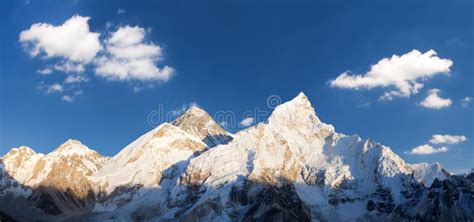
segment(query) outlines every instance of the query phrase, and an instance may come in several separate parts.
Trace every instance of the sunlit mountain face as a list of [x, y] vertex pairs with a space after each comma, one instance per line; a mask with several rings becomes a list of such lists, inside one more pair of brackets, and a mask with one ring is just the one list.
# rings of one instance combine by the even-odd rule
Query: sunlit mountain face
[[[357, 220], [431, 220], [468, 221], [474, 217], [473, 207], [474, 199], [474, 174], [451, 175], [438, 164], [408, 164], [388, 147], [356, 135], [349, 136], [336, 132], [334, 127], [321, 121], [306, 96], [301, 92], [297, 97], [276, 107], [267, 121], [233, 134], [226, 132], [201, 108], [192, 107], [171, 123], [164, 123], [135, 140], [113, 157], [104, 157], [75, 140], [68, 140], [48, 155], [40, 154], [27, 147], [14, 148], [1, 158], [0, 209], [5, 215], [22, 220], [186, 220], [198, 221], [295, 220], [303, 221], [320, 220], [350, 221]], [[26, 208], [32, 213], [24, 214]]]

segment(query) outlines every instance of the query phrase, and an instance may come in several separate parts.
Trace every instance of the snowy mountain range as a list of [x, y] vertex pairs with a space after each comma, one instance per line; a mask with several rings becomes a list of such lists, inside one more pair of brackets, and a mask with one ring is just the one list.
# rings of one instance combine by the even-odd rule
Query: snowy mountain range
[[306, 96], [301, 93], [292, 100], [277, 106], [267, 121], [233, 134], [226, 132], [202, 109], [195, 107], [191, 108], [171, 123], [164, 123], [136, 139], [113, 157], [104, 157], [75, 140], [69, 140], [47, 155], [39, 154], [27, 147], [14, 148], [0, 159], [0, 219], [26, 221], [36, 220], [53, 221], [71, 220], [112, 221], [146, 220], [155, 221], [378, 221], [382, 220], [403, 221], [474, 221], [474, 173], [463, 175], [451, 175], [437, 163], [408, 164], [388, 147], [359, 137], [337, 133], [332, 125], [321, 122]]

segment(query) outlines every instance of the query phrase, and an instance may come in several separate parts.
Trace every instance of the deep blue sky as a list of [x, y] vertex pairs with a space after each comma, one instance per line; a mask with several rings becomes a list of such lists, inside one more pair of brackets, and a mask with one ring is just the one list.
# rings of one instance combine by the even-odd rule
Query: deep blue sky
[[[462, 107], [459, 101], [466, 96], [473, 97], [474, 73], [474, 1], [430, 1], [389, 3], [384, 1], [368, 1], [360, 3], [337, 1], [333, 3], [301, 1], [259, 1], [255, 3], [232, 1], [225, 3], [217, 1], [202, 1], [189, 4], [181, 1], [41, 1], [9, 1], [0, 2], [0, 42], [0, 156], [11, 148], [26, 144], [39, 152], [47, 153], [69, 138], [74, 138], [105, 155], [113, 155], [136, 138], [153, 128], [147, 123], [147, 114], [163, 105], [165, 111], [175, 110], [194, 101], [211, 114], [222, 110], [235, 112], [240, 120], [244, 112], [258, 107], [267, 111], [266, 100], [269, 95], [277, 95], [286, 101], [303, 91], [309, 98], [323, 121], [334, 125], [338, 132], [369, 138], [388, 146], [410, 163], [425, 161], [430, 162], [439, 161], [451, 171], [460, 172], [473, 167], [474, 114], [473, 105]], [[133, 91], [137, 81], [112, 81], [97, 77], [90, 69], [85, 73], [91, 80], [80, 87], [84, 93], [71, 103], [63, 102], [59, 94], [47, 94], [37, 88], [41, 81], [50, 81], [61, 77], [62, 72], [43, 77], [35, 71], [48, 64], [44, 59], [30, 57], [23, 49], [18, 35], [35, 23], [42, 22], [59, 25], [76, 14], [91, 17], [89, 24], [91, 31], [101, 33], [101, 38], [106, 37], [106, 22], [112, 22], [115, 27], [128, 25], [152, 28], [147, 39], [165, 48], [164, 60], [157, 65], [169, 65], [176, 69], [176, 75], [169, 81], [138, 92]], [[440, 58], [448, 58], [454, 62], [450, 76], [438, 75], [426, 81], [423, 89], [408, 98], [396, 98], [391, 101], [379, 101], [378, 97], [388, 89], [354, 90], [331, 88], [327, 82], [347, 70], [357, 73], [366, 73], [371, 65], [383, 58], [406, 53], [414, 49], [424, 52], [434, 48]], [[448, 145], [449, 151], [430, 155], [412, 155], [403, 153], [427, 142], [433, 134], [465, 135], [469, 140], [456, 145]], [[417, 104], [426, 97], [426, 91], [432, 88], [440, 88], [443, 98], [450, 98], [453, 102], [450, 107], [438, 110], [424, 108]], [[230, 132], [236, 132], [240, 127], [229, 127]], [[127, 12], [118, 15], [119, 8]]]

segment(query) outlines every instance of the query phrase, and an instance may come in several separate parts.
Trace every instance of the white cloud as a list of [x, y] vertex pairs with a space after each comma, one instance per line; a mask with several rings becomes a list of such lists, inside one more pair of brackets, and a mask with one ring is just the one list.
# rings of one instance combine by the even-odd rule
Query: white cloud
[[67, 73], [81, 73], [85, 71], [84, 64], [80, 63], [76, 63], [68, 61], [69, 62], [64, 62], [53, 65], [55, 70]]
[[78, 85], [72, 85], [70, 84], [74, 84], [87, 81], [89, 80], [85, 77], [81, 75], [70, 75], [65, 79], [63, 84], [57, 83], [55, 83], [50, 85], [43, 82], [42, 82], [38, 85], [38, 89], [45, 92], [47, 94], [62, 94], [61, 99], [64, 101], [69, 103], [74, 101], [76, 97], [82, 94], [84, 94], [83, 93], [82, 89], [77, 89]]
[[422, 101], [420, 103], [421, 106], [432, 109], [441, 109], [447, 107], [449, 107], [452, 103], [451, 99], [448, 99], [442, 98], [437, 94], [441, 91], [438, 89], [432, 89], [428, 91], [428, 96]]
[[[33, 57], [39, 57], [46, 61], [53, 62], [42, 69], [38, 69], [37, 74], [48, 75], [56, 71], [66, 73], [62, 84], [40, 82], [38, 88], [48, 94], [61, 93], [63, 101], [72, 102], [78, 94], [74, 90], [81, 86], [79, 83], [91, 81], [85, 74], [89, 67], [94, 69], [96, 76], [114, 80], [139, 80], [133, 90], [138, 91], [145, 87], [150, 88], [158, 81], [165, 82], [169, 80], [176, 71], [170, 66], [157, 67], [157, 63], [163, 60], [163, 50], [160, 46], [146, 39], [148, 31], [138, 26], [133, 27], [129, 26], [119, 27], [115, 32], [109, 31], [113, 24], [107, 21], [106, 38], [100, 38], [100, 33], [92, 32], [88, 23], [89, 17], [74, 15], [59, 26], [47, 23], [36, 23], [19, 34], [19, 40], [25, 51]], [[125, 10], [119, 9], [117, 13], [125, 13]]]
[[363, 103], [359, 105], [358, 106], [358, 107], [363, 108], [369, 107], [371, 104], [370, 102], [366, 102], [364, 103]]
[[75, 91], [71, 94], [65, 95], [61, 97], [62, 100], [69, 103], [74, 101], [77, 96], [83, 94], [83, 91], [81, 90], [77, 90]]
[[434, 134], [429, 142], [433, 144], [458, 144], [458, 143], [466, 141], [468, 139], [463, 135], [442, 135], [436, 134], [435, 136]]
[[[429, 142], [429, 143], [434, 144], [457, 144], [461, 142], [468, 140], [465, 136], [461, 135], [442, 135], [436, 134], [434, 135], [433, 135]], [[446, 152], [448, 151], [448, 148], [444, 146], [442, 147], [436, 148], [428, 144], [424, 144], [414, 148], [410, 151], [404, 153], [419, 155], [425, 155], [437, 153]]]
[[426, 144], [414, 148], [409, 152], [406, 153], [417, 155], [425, 155], [437, 153], [443, 152], [447, 152], [448, 150], [448, 148], [446, 147], [435, 148], [430, 145]]
[[126, 12], [126, 10], [120, 8], [117, 10], [117, 14], [122, 14]]
[[190, 108], [193, 107], [200, 108], [199, 104], [195, 102], [191, 102], [189, 106]]
[[471, 103], [473, 99], [472, 97], [466, 96], [465, 98], [461, 99], [461, 106], [464, 107], [468, 107]]
[[31, 56], [35, 57], [43, 53], [46, 59], [54, 57], [61, 58], [71, 61], [85, 63], [91, 62], [99, 50], [101, 50], [101, 45], [99, 39], [99, 33], [90, 32], [88, 23], [89, 17], [85, 17], [76, 15], [66, 21], [61, 25], [57, 26], [47, 23], [35, 23], [27, 30], [21, 31], [19, 38], [20, 42], [24, 45], [25, 49]]
[[175, 117], [180, 115], [184, 113], [186, 111], [192, 107], [195, 107], [199, 108], [199, 105], [195, 102], [191, 102], [191, 103], [183, 105], [182, 106], [170, 111], [170, 113], [171, 117]]
[[89, 79], [82, 75], [69, 75], [64, 81], [65, 84], [69, 84], [76, 83], [86, 82], [90, 80]]
[[63, 92], [64, 90], [62, 86], [63, 85], [61, 85], [57, 83], [50, 85], [45, 85], [46, 89], [46, 93], [49, 94]]
[[[56, 63], [47, 67], [37, 72], [43, 75], [51, 74], [55, 70], [69, 74], [74, 72], [74, 75], [67, 75], [64, 80], [64, 84], [78, 83], [87, 81], [88, 79], [81, 75], [76, 74], [85, 72], [86, 65], [96, 58], [97, 53], [103, 48], [99, 38], [100, 34], [90, 31], [88, 23], [89, 17], [75, 15], [62, 24], [57, 26], [47, 23], [35, 23], [28, 29], [21, 32], [19, 36], [19, 41], [23, 44], [24, 48], [33, 58], [39, 56], [45, 59], [55, 58], [59, 60], [52, 60]], [[71, 88], [57, 83], [49, 85], [42, 82], [39, 88], [48, 94], [59, 93], [63, 94], [62, 99], [67, 102], [72, 102], [77, 95], [83, 91], [77, 91], [70, 94]]]
[[175, 72], [173, 68], [168, 66], [161, 68], [157, 67], [156, 63], [162, 59], [162, 47], [151, 42], [145, 42], [146, 30], [137, 26], [133, 27], [129, 26], [124, 26], [113, 32], [109, 38], [105, 40], [106, 48], [106, 55], [96, 59], [95, 63], [97, 66], [95, 70], [97, 75], [108, 79], [125, 81], [128, 80], [142, 80], [140, 81], [153, 80], [168, 81]]
[[113, 25], [113, 23], [109, 21], [107, 21], [105, 25], [106, 29], [108, 29], [112, 27]]
[[74, 98], [72, 96], [68, 95], [64, 95], [61, 99], [66, 102], [73, 102]]
[[73, 94], [77, 96], [78, 95], [82, 95], [83, 93], [83, 91], [81, 90], [76, 90]]
[[248, 118], [244, 118], [240, 123], [240, 126], [245, 127], [247, 127], [253, 124], [254, 120], [254, 118], [250, 117], [246, 117]]
[[424, 53], [417, 50], [412, 51], [400, 56], [394, 55], [390, 58], [384, 58], [380, 60], [370, 68], [369, 72], [362, 74], [351, 75], [350, 71], [346, 71], [330, 82], [331, 87], [360, 90], [358, 89], [371, 89], [377, 87], [394, 87], [395, 90], [388, 91], [379, 99], [386, 100], [390, 100], [396, 97], [409, 97], [410, 95], [418, 93], [423, 86], [422, 82], [438, 74], [444, 73], [448, 74], [453, 63], [450, 59], [445, 59], [439, 58], [434, 50], [430, 50]]
[[187, 106], [185, 105], [184, 105], [180, 107], [170, 111], [171, 116], [173, 117], [178, 116], [185, 112], [187, 110]]
[[50, 68], [48, 67], [43, 69], [37, 70], [37, 74], [38, 73], [42, 75], [47, 75], [51, 74], [53, 70]]

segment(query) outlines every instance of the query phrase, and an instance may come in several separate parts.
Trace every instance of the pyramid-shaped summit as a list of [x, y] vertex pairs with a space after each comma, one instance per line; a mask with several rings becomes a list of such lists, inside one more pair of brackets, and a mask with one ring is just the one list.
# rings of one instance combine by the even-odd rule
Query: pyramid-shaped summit
[[268, 123], [279, 130], [284, 130], [282, 131], [291, 130], [298, 128], [308, 133], [315, 130], [320, 127], [328, 128], [325, 130], [331, 131], [335, 131], [331, 125], [322, 123], [316, 114], [315, 110], [306, 95], [301, 91], [295, 98], [276, 107], [272, 113], [269, 118]]
[[226, 131], [217, 123], [214, 120], [206, 111], [196, 106], [191, 106], [188, 110], [172, 122], [171, 124], [178, 127], [202, 140], [208, 147], [212, 147], [216, 146], [220, 144], [225, 144], [232, 140], [231, 134]]

